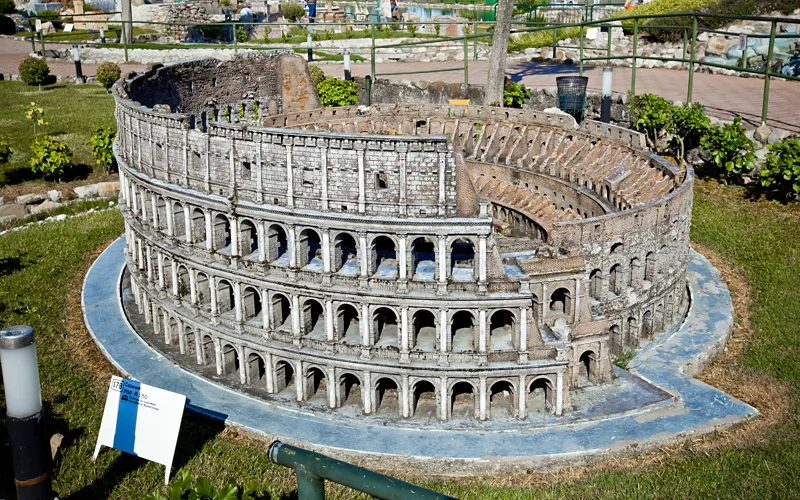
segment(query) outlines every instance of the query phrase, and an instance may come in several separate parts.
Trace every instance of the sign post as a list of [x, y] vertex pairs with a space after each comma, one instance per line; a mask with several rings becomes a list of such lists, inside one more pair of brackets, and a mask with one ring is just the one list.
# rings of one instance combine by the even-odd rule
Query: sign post
[[186, 399], [185, 396], [135, 381], [113, 376], [110, 385], [93, 460], [97, 458], [102, 445], [114, 448], [161, 464], [165, 466], [165, 485], [168, 482]]

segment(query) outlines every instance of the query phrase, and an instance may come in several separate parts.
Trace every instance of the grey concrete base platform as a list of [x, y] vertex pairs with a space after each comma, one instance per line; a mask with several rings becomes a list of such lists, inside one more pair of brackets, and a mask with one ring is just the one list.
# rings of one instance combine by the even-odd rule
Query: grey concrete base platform
[[731, 297], [717, 270], [702, 256], [693, 252], [688, 269], [691, 303], [685, 322], [678, 329], [644, 345], [631, 363], [631, 374], [622, 374], [622, 379], [642, 378], [669, 396], [632, 411], [583, 419], [567, 418], [546, 426], [495, 427], [489, 422], [470, 428], [450, 429], [390, 426], [367, 417], [343, 418], [278, 405], [232, 389], [185, 370], [147, 344], [132, 328], [122, 306], [121, 285], [125, 264], [122, 237], [105, 250], [87, 273], [82, 296], [86, 325], [100, 348], [118, 369], [132, 379], [186, 395], [189, 409], [215, 417], [250, 433], [275, 438], [369, 466], [414, 469], [422, 468], [443, 475], [471, 474], [578, 464], [610, 455], [632, 453], [707, 432], [752, 418], [759, 413], [754, 408], [692, 377], [723, 348], [733, 324]]

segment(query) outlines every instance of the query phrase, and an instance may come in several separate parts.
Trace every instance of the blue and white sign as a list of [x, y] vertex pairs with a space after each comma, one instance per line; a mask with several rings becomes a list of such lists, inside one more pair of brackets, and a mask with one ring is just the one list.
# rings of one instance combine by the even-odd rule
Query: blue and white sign
[[165, 465], [165, 485], [168, 481], [186, 399], [184, 395], [179, 394], [116, 376], [112, 376], [93, 460], [97, 458], [102, 445], [110, 447]]

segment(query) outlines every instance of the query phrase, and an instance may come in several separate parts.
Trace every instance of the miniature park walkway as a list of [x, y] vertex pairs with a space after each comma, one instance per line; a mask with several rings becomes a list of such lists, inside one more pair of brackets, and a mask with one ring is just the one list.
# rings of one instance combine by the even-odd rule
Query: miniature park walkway
[[[696, 73], [694, 80], [694, 100], [705, 105], [709, 114], [720, 118], [729, 119], [738, 114], [746, 122], [756, 126], [760, 121], [763, 91], [763, 79]], [[800, 83], [772, 79], [769, 112], [769, 125], [800, 133]], [[671, 100], [685, 101], [689, 73], [685, 71], [639, 68], [637, 72], [637, 93], [655, 93]], [[525, 61], [509, 60], [507, 71], [514, 80], [520, 80], [530, 87], [553, 87], [557, 76], [578, 74], [577, 66], [543, 64]], [[28, 54], [30, 47], [28, 42], [5, 39], [0, 39], [0, 74], [16, 74], [19, 63]], [[389, 72], [433, 70], [459, 67], [460, 62], [409, 63], [376, 63], [376, 72], [381, 73]], [[437, 80], [449, 83], [461, 83], [463, 79], [463, 70], [419, 75], [406, 75], [389, 77], [396, 80], [403, 79]], [[488, 61], [471, 61], [469, 65], [469, 82], [484, 85], [488, 69]], [[627, 92], [631, 80], [630, 68], [614, 68], [614, 91]], [[598, 67], [586, 67], [584, 73], [589, 79], [589, 89], [600, 91], [602, 69]], [[74, 75], [74, 65], [70, 63], [50, 62], [51, 73], [55, 75]], [[325, 64], [321, 66], [327, 74], [342, 77], [343, 65]], [[370, 66], [367, 62], [352, 66], [354, 76], [363, 76], [369, 74]], [[83, 68], [84, 75], [93, 76], [98, 66], [85, 64]], [[123, 64], [123, 72], [138, 70], [144, 66], [139, 64]]]

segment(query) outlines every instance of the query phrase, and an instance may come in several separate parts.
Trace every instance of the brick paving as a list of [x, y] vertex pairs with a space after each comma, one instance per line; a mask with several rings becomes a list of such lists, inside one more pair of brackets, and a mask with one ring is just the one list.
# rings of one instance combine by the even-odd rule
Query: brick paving
[[[705, 105], [710, 115], [730, 119], [734, 116], [741, 116], [746, 123], [756, 126], [760, 123], [764, 83], [764, 79], [695, 73], [693, 99]], [[788, 81], [771, 80], [768, 124], [800, 133], [800, 83]], [[685, 101], [689, 74], [685, 71], [639, 68], [637, 72], [636, 91], [640, 93], [649, 92], [658, 94], [670, 100]], [[507, 71], [510, 76], [532, 87], [555, 86], [555, 77], [565, 75], [578, 75], [578, 66], [552, 65], [515, 60], [509, 62]], [[30, 52], [30, 43], [6, 39], [0, 39], [0, 74], [16, 74], [19, 62]], [[461, 67], [459, 62], [433, 62], [429, 63], [381, 63], [376, 65], [377, 73], [404, 71], [436, 70]], [[419, 75], [392, 76], [391, 79], [414, 79], [439, 80], [448, 83], [463, 83], [463, 70]], [[487, 81], [488, 61], [474, 61], [469, 66], [469, 83], [482, 84]], [[614, 68], [614, 91], [627, 92], [630, 86], [631, 68]], [[593, 90], [600, 91], [602, 72], [600, 67], [586, 67], [584, 74], [590, 78], [589, 87]], [[55, 75], [74, 75], [74, 64], [50, 62], [51, 73]], [[370, 66], [367, 62], [352, 65], [353, 75], [364, 76], [369, 74]], [[321, 65], [327, 74], [342, 76], [343, 65]], [[91, 77], [95, 74], [97, 65], [84, 64], [83, 74]], [[140, 70], [143, 66], [139, 64], [127, 64], [122, 66], [124, 72]]]

